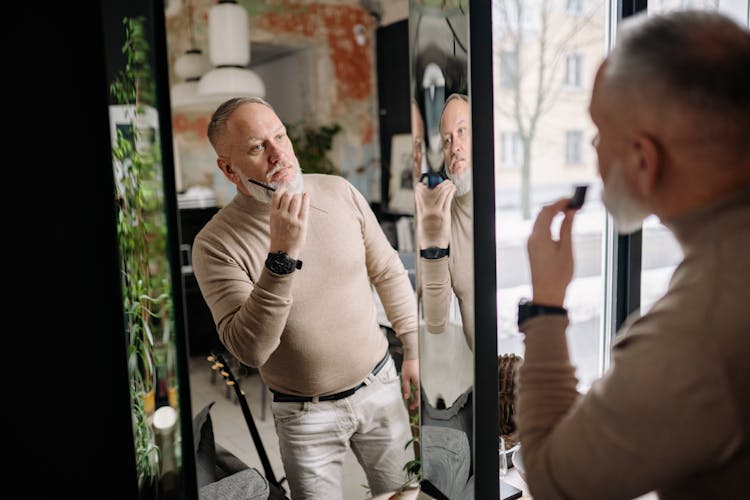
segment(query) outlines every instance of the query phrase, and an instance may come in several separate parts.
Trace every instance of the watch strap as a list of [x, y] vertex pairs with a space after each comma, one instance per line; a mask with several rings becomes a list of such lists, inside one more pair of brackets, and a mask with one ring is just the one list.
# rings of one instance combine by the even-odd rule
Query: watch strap
[[434, 247], [434, 246], [420, 250], [420, 257], [430, 260], [438, 259], [449, 255], [449, 247], [445, 248]]
[[567, 315], [568, 313], [567, 309], [563, 307], [538, 304], [532, 302], [527, 299], [520, 299], [518, 306], [518, 319], [517, 323], [519, 327], [525, 321], [532, 318], [543, 315]]

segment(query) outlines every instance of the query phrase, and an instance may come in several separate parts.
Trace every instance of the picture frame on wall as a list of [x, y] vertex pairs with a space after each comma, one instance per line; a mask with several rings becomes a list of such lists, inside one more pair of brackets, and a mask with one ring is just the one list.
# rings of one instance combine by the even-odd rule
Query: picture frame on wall
[[391, 167], [389, 192], [390, 196], [389, 201], [389, 211], [394, 212], [413, 215], [415, 210], [414, 205], [414, 191], [412, 143], [412, 138], [411, 134], [393, 134], [391, 142]]

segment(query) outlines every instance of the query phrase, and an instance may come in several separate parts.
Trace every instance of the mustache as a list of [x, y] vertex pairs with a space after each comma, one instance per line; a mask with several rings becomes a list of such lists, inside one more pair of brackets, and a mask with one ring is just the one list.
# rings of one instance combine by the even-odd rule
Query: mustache
[[297, 166], [295, 163], [287, 160], [281, 160], [276, 162], [273, 169], [268, 173], [267, 172], [266, 178], [270, 180], [273, 176], [281, 170], [285, 168], [296, 168]]
[[451, 169], [457, 161], [467, 161], [467, 158], [464, 156], [454, 156], [451, 160], [449, 166]]

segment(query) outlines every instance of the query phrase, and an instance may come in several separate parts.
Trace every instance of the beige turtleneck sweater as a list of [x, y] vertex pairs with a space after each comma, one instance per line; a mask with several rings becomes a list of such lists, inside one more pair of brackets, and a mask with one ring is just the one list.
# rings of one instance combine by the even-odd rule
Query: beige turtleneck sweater
[[525, 359], [518, 376], [518, 427], [529, 489], [536, 499], [630, 499], [655, 489], [663, 499], [750, 498], [750, 268], [750, 188], [745, 188], [725, 200], [666, 223], [680, 242], [685, 257], [675, 271], [666, 293], [644, 317], [630, 317], [613, 343], [611, 368], [583, 395], [577, 394], [574, 368], [570, 363], [565, 334], [568, 321], [565, 316], [542, 316], [525, 321], [520, 328], [525, 334]]
[[263, 380], [270, 388], [285, 393], [308, 396], [332, 394], [356, 386], [367, 376], [386, 352], [388, 343], [377, 321], [371, 286], [375, 287], [391, 324], [403, 344], [405, 359], [417, 359], [417, 309], [415, 296], [406, 271], [396, 251], [392, 248], [364, 197], [343, 177], [305, 173], [305, 191], [309, 193], [311, 204], [326, 212], [310, 208], [306, 243], [301, 253], [302, 269], [280, 277], [264, 267], [270, 244], [270, 206], [240, 193], [211, 219], [195, 238], [192, 253], [193, 268], [202, 293], [210, 309], [221, 340], [228, 350], [245, 364], [259, 368]]
[[473, 197], [471, 192], [461, 197], [454, 197], [451, 207], [451, 234], [449, 256], [438, 259], [428, 259], [420, 258], [418, 271], [422, 304], [427, 331], [431, 333], [442, 333], [446, 328], [453, 292], [458, 299], [465, 337], [469, 348], [473, 350], [474, 326], [474, 281], [473, 258]]

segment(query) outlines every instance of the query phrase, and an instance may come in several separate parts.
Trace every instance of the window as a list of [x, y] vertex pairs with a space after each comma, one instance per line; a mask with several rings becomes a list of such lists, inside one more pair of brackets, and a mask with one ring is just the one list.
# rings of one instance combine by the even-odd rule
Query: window
[[566, 165], [579, 165], [583, 163], [583, 155], [582, 151], [583, 135], [583, 131], [566, 131]]
[[521, 165], [523, 158], [523, 144], [519, 132], [502, 132], [501, 137], [501, 155], [500, 162], [501, 166], [508, 168], [514, 168]]
[[[499, 175], [495, 179], [495, 211], [498, 355], [512, 352], [523, 357], [524, 343], [516, 324], [518, 299], [531, 296], [531, 283], [525, 245], [537, 214], [543, 205], [559, 197], [570, 195], [572, 184], [587, 182], [590, 186], [586, 203], [577, 215], [573, 235], [575, 250], [586, 256], [576, 261], [575, 274], [569, 287], [565, 305], [570, 313], [570, 325], [567, 331], [568, 345], [581, 390], [586, 390], [602, 372], [609, 328], [607, 302], [604, 296], [607, 272], [602, 264], [608, 233], [606, 212], [600, 200], [601, 183], [596, 165], [596, 156], [583, 149], [591, 147], [586, 139], [593, 130], [588, 111], [592, 82], [584, 81], [584, 57], [596, 62], [604, 57], [608, 30], [606, 2], [561, 1], [555, 2], [530, 3], [518, 2], [528, 14], [540, 20], [547, 16], [585, 8], [587, 14], [569, 22], [538, 22], [538, 32], [527, 32], [505, 19], [514, 19], [501, 11], [508, 2], [492, 2], [502, 24], [493, 30], [493, 46], [498, 62], [497, 87], [501, 89], [509, 72], [515, 75], [517, 92], [494, 92], [494, 122], [497, 132], [495, 150]], [[538, 82], [548, 77], [558, 54], [562, 55], [553, 82], [540, 88]], [[506, 52], [515, 43], [521, 44], [517, 52]], [[519, 133], [518, 123], [524, 127], [523, 142]], [[559, 92], [566, 88], [581, 89], [575, 92]]]
[[500, 84], [502, 88], [511, 88], [515, 86], [518, 76], [518, 52], [505, 50], [501, 52], [500, 69]]
[[576, 53], [567, 55], [566, 64], [566, 69], [565, 84], [572, 87], [582, 87], [583, 57], [581, 54]]

